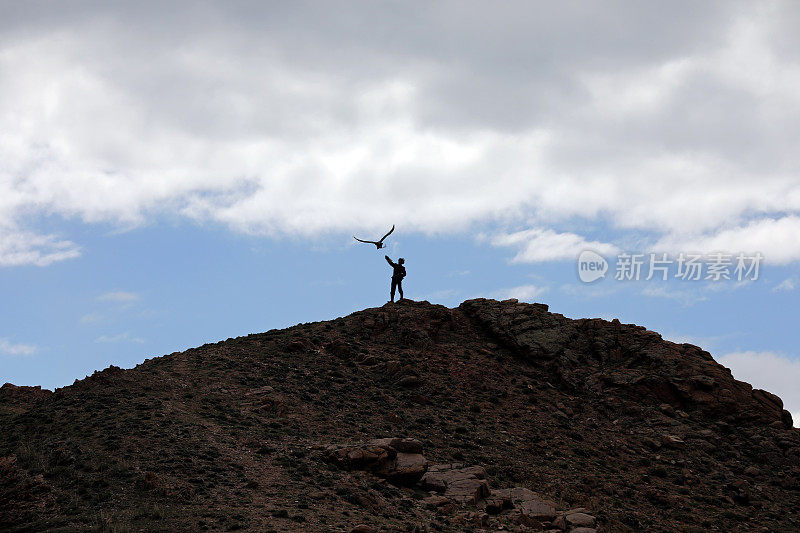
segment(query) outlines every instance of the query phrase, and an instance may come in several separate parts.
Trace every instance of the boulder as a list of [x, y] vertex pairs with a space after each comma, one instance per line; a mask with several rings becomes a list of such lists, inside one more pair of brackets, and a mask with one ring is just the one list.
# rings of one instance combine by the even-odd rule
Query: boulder
[[[349, 446], [331, 450], [327, 456], [328, 460], [348, 469], [355, 470], [364, 470], [386, 479], [395, 485], [410, 486], [418, 482], [426, 472], [428, 465], [427, 461], [421, 452], [423, 447], [420, 442], [414, 439], [402, 438], [386, 438], [373, 440], [369, 444], [361, 446]], [[415, 453], [407, 453], [398, 450], [395, 445], [404, 450], [419, 450]]]
[[406, 453], [398, 452], [391, 469], [387, 472], [385, 477], [391, 482], [397, 485], [406, 486], [412, 485], [419, 481], [425, 473], [427, 469], [427, 461], [422, 454], [416, 453]]
[[669, 448], [678, 449], [685, 449], [685, 442], [677, 436], [665, 434], [662, 437], [662, 445]]
[[582, 512], [568, 513], [565, 518], [567, 525], [573, 528], [583, 527], [586, 528], [593, 528], [596, 524], [596, 518], [588, 514]]
[[448, 484], [443, 496], [462, 504], [475, 504], [486, 497], [490, 494], [488, 483], [485, 479], [467, 478], [456, 480]]
[[457, 464], [437, 464], [430, 467], [421, 481], [424, 488], [442, 493], [446, 491], [448, 485], [458, 480], [465, 479], [485, 479], [486, 477], [484, 468], [479, 466], [465, 468]]

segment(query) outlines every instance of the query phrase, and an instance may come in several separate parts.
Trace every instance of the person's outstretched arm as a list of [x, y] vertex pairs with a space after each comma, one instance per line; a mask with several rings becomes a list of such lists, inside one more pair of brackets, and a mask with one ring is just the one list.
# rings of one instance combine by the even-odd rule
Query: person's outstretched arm
[[395, 262], [394, 264], [391, 259], [390, 259], [388, 255], [385, 255], [385, 258], [388, 263], [393, 267], [395, 266]]

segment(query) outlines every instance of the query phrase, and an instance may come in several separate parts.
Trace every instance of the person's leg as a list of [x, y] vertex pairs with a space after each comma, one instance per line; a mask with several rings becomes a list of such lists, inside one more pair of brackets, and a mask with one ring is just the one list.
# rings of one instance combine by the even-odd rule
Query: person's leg
[[397, 283], [395, 279], [393, 278], [391, 282], [391, 286], [390, 293], [391, 298], [390, 301], [394, 302], [395, 291], [396, 289]]
[[402, 284], [402, 280], [398, 280], [397, 286], [399, 293], [400, 298], [398, 299], [402, 300], [404, 299], [403, 292]]

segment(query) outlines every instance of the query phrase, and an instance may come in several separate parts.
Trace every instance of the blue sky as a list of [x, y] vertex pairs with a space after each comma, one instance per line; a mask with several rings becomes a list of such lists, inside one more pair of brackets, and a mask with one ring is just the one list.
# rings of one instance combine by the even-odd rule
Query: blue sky
[[[144, 359], [220, 339], [343, 315], [387, 300], [389, 271], [380, 253], [350, 236], [377, 237], [396, 224], [388, 252], [407, 259], [406, 295], [451, 306], [478, 296], [541, 301], [569, 317], [619, 318], [704, 347], [745, 380], [779, 394], [800, 419], [800, 352], [792, 335], [800, 280], [800, 93], [800, 9], [795, 2], [720, 2], [662, 4], [537, 2], [419, 4], [356, 2], [335, 5], [258, 2], [203, 3], [137, 4], [0, 2], [0, 299], [0, 381], [58, 387], [110, 364], [130, 366]], [[750, 282], [616, 281], [613, 261], [619, 253], [763, 253], [760, 278]], [[576, 257], [590, 248], [612, 262], [606, 278], [586, 285], [578, 279]]]

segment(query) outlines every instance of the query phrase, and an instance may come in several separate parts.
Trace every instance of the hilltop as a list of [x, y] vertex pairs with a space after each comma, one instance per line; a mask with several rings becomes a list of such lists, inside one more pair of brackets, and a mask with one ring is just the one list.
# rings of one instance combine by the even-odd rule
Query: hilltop
[[598, 319], [573, 320], [548, 311], [547, 305], [478, 299], [450, 308], [412, 300], [360, 311], [346, 317], [236, 338], [148, 360], [129, 371], [111, 367], [54, 392], [7, 384], [0, 388], [0, 528], [15, 531], [53, 530], [156, 531], [246, 530], [269, 531], [479, 531], [483, 529], [585, 531], [787, 531], [800, 529], [800, 434], [778, 397], [741, 382], [700, 347], [669, 342], [643, 327]]

